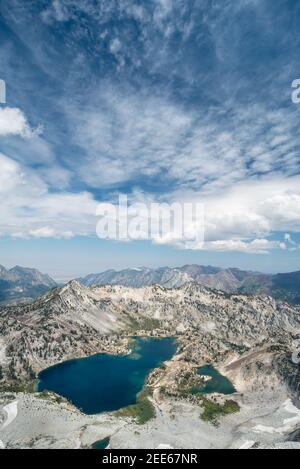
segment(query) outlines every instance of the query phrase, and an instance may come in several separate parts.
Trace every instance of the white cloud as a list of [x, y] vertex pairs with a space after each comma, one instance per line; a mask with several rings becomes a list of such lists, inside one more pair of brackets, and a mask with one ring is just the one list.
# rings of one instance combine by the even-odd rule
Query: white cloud
[[26, 118], [24, 114], [21, 110], [17, 108], [12, 108], [6, 107], [4, 108], [0, 108], [0, 137], [4, 137], [10, 135], [17, 135], [26, 138], [30, 138], [41, 130], [38, 129], [37, 131], [33, 131], [30, 127]]
[[[120, 183], [137, 181], [141, 178], [156, 178], [162, 185], [169, 180], [178, 190], [154, 196], [147, 194], [142, 195], [153, 201], [182, 202], [196, 201], [205, 204], [206, 216], [204, 249], [264, 253], [272, 249], [298, 249], [287, 238], [282, 242], [268, 240], [276, 232], [289, 233], [300, 231], [300, 176], [294, 176], [298, 163], [297, 156], [286, 146], [283, 155], [281, 150], [271, 152], [271, 145], [287, 145], [278, 115], [265, 116], [265, 120], [272, 124], [266, 138], [254, 146], [250, 145], [253, 135], [259, 132], [254, 121], [263, 111], [255, 109], [252, 117], [246, 111], [235, 117], [234, 122], [242, 122], [237, 135], [231, 125], [221, 129], [221, 125], [211, 124], [209, 116], [198, 117], [175, 104], [157, 97], [115, 94], [109, 87], [100, 99], [95, 96], [95, 106], [82, 110], [67, 109], [70, 124], [75, 126], [74, 142], [82, 147], [82, 158], [74, 161], [69, 170], [63, 170], [53, 159], [51, 153], [45, 152], [43, 139], [33, 138], [27, 141], [30, 154], [31, 142], [41, 148], [49, 166], [34, 171], [0, 153], [0, 169], [1, 233], [21, 237], [68, 237], [79, 235], [94, 235], [97, 220], [95, 218], [96, 202], [90, 192], [70, 193], [65, 190], [74, 173], [89, 185], [101, 189]], [[11, 132], [21, 135], [27, 135], [28, 125], [23, 113], [17, 110], [19, 122]], [[182, 242], [170, 235], [165, 237], [164, 243], [191, 249], [203, 249], [203, 247]], [[259, 165], [266, 171], [263, 176], [255, 174]], [[132, 193], [132, 201], [141, 198], [141, 194], [137, 191]], [[293, 124], [287, 119], [285, 123], [285, 136], [288, 125]], [[282, 161], [284, 165], [279, 172], [277, 167]], [[2, 127], [3, 135], [9, 132]]]
[[[152, 239], [153, 243], [175, 246], [182, 249], [219, 251], [219, 252], [234, 251], [249, 253], [265, 254], [273, 250], [284, 250], [293, 251], [299, 248], [298, 244], [294, 242], [291, 233], [299, 231], [299, 215], [300, 175], [290, 178], [272, 178], [268, 180], [254, 180], [238, 184], [232, 188], [220, 191], [215, 195], [183, 191], [157, 196], [147, 194], [136, 191], [131, 195], [128, 217], [136, 218], [138, 225], [139, 239]], [[204, 244], [202, 240], [203, 221], [199, 211], [200, 220], [194, 221], [192, 227], [194, 241], [184, 227], [186, 236], [182, 237], [182, 231], [173, 230], [164, 233], [162, 238], [149, 237], [149, 222], [150, 204], [156, 202], [173, 204], [178, 202], [182, 209], [186, 203], [203, 204], [204, 208]], [[143, 210], [134, 208], [142, 203]], [[284, 202], [282, 206], [278, 203], [278, 199]], [[126, 218], [123, 224], [127, 226]]]
[[65, 231], [61, 232], [57, 231], [52, 228], [48, 227], [42, 227], [35, 230], [31, 230], [29, 233], [30, 238], [31, 237], [38, 238], [60, 238], [69, 239], [73, 237], [74, 237], [74, 233], [71, 231]]
[[224, 231], [233, 232], [232, 224], [236, 225], [242, 234], [245, 229], [245, 234], [262, 233], [269, 233], [273, 231], [283, 231], [288, 230], [299, 231], [300, 189], [300, 176], [295, 176], [287, 178], [279, 175], [264, 179], [254, 178], [247, 181], [242, 181], [233, 186], [215, 194], [201, 194], [201, 192], [180, 193], [175, 193], [172, 197], [181, 197], [189, 199], [202, 201], [207, 207], [208, 214], [211, 219], [217, 221], [219, 225], [223, 227]]
[[12, 234], [12, 237], [18, 239], [42, 238], [68, 239], [72, 239], [70, 238], [74, 237], [74, 233], [70, 231], [62, 232], [56, 231], [55, 229], [45, 226], [47, 227], [44, 227], [38, 228], [34, 230], [30, 230], [27, 232], [17, 232]]
[[296, 242], [294, 241], [289, 233], [286, 233], [284, 239], [285, 237], [285, 241], [295, 247], [298, 246]]
[[0, 231], [3, 236], [11, 236], [21, 238], [70, 238], [77, 235], [87, 236], [95, 233], [96, 219], [95, 214], [97, 204], [92, 195], [86, 192], [74, 193], [51, 191], [45, 182], [34, 172], [24, 168], [18, 163], [4, 155], [0, 154]]
[[167, 184], [186, 190], [202, 191], [204, 193], [218, 193], [236, 184], [259, 177], [263, 179], [278, 174], [287, 177], [298, 173], [299, 159], [294, 147], [298, 142], [293, 136], [295, 121], [294, 111], [284, 110], [278, 113], [267, 112], [263, 106], [251, 105], [231, 111], [230, 118], [225, 118], [225, 111], [231, 104], [224, 102], [224, 109], [218, 119], [213, 108], [205, 113], [187, 109], [171, 100], [146, 93], [135, 93], [123, 92], [103, 83], [101, 91], [87, 97], [88, 104], [82, 110], [73, 107], [65, 108], [70, 126], [74, 130], [74, 142], [82, 148], [82, 158], [74, 163], [73, 168], [88, 185], [99, 188], [126, 182], [139, 186], [139, 180], [154, 180], [162, 186]]
[[[151, 198], [168, 201], [198, 200], [206, 205], [206, 249], [264, 253], [272, 249], [298, 249], [290, 233], [300, 231], [300, 192], [299, 165], [299, 133], [297, 128], [299, 107], [285, 105], [273, 112], [267, 94], [278, 97], [274, 106], [280, 106], [278, 91], [283, 92], [287, 82], [287, 99], [289, 104], [289, 70], [282, 66], [281, 87], [271, 65], [269, 75], [261, 62], [256, 72], [262, 78], [261, 86], [254, 86], [241, 66], [240, 43], [254, 51], [252, 38], [235, 19], [235, 14], [248, 13], [247, 7], [264, 28], [266, 42], [273, 25], [265, 9], [265, 2], [256, 0], [216, 1], [210, 8], [200, 5], [191, 10], [186, 1], [154, 0], [141, 6], [130, 0], [114, 1], [52, 0], [42, 15], [46, 22], [74, 20], [68, 38], [68, 50], [73, 49], [75, 58], [70, 79], [64, 86], [69, 92], [61, 105], [67, 111], [65, 124], [69, 124], [72, 148], [80, 147], [80, 159], [66, 150], [66, 169], [62, 169], [45, 141], [35, 135], [22, 111], [8, 108], [0, 111], [0, 136], [35, 137], [18, 147], [16, 143], [7, 150], [19, 163], [0, 154], [1, 232], [21, 236], [63, 236], [94, 233], [94, 216], [95, 201], [89, 192], [71, 193], [67, 191], [69, 181], [108, 192], [110, 188], [126, 184], [130, 189], [154, 185], [162, 193]], [[109, 77], [110, 85], [93, 77], [91, 91], [84, 89], [84, 98], [76, 108], [78, 93], [83, 83], [80, 66], [90, 72], [89, 63], [80, 43], [87, 44], [88, 37], [92, 37], [89, 47], [89, 57], [94, 53], [99, 61], [99, 47], [107, 47], [115, 56], [119, 66], [126, 64], [124, 79], [114, 86], [114, 75]], [[33, 47], [38, 66], [51, 77], [57, 77], [57, 70], [52, 69], [56, 55], [49, 42], [46, 54], [44, 41], [36, 47], [34, 34], [28, 36], [26, 27], [19, 27], [20, 38], [29, 49]], [[212, 60], [203, 74], [201, 53], [207, 45], [212, 51]], [[130, 26], [133, 18], [138, 20], [141, 33], [133, 44]], [[79, 12], [92, 18], [97, 27], [89, 30], [89, 20], [83, 25], [79, 20]], [[284, 242], [273, 241], [275, 232], [287, 233]], [[184, 248], [186, 243], [179, 244], [171, 235], [163, 241]], [[159, 77], [159, 87], [146, 88], [154, 77]], [[130, 90], [127, 78], [133, 76], [136, 88]], [[26, 169], [26, 165], [41, 165], [45, 166], [34, 171]], [[286, 52], [289, 34], [282, 38]], [[179, 33], [170, 39], [174, 31], [184, 34], [181, 42]], [[173, 87], [180, 77], [180, 89]], [[113, 17], [118, 27], [110, 27]], [[143, 70], [147, 76], [145, 82], [141, 77]], [[260, 100], [262, 88], [266, 95]], [[70, 100], [73, 107], [65, 108]], [[193, 104], [191, 96], [197, 97]]]
[[68, 20], [69, 18], [69, 13], [67, 8], [61, 0], [53, 0], [51, 5], [42, 12], [42, 19], [47, 23], [52, 22], [50, 21], [55, 20], [59, 22], [64, 22]]
[[0, 193], [6, 193], [10, 191], [16, 187], [16, 185], [22, 182], [22, 175], [19, 170], [17, 163], [0, 153]]
[[288, 191], [284, 191], [279, 188], [276, 192], [261, 203], [258, 209], [267, 217], [272, 217], [272, 228], [275, 230], [285, 230], [300, 231], [300, 190]]
[[208, 242], [204, 244], [202, 248], [203, 250], [223, 252], [229, 251], [236, 252], [250, 253], [263, 254], [267, 254], [270, 250], [277, 249], [286, 249], [285, 244], [279, 241], [271, 241], [267, 239], [256, 239], [248, 242], [241, 240], [221, 240], [212, 242]]
[[116, 39], [113, 39], [110, 45], [110, 50], [112, 54], [116, 55], [121, 49], [121, 43], [119, 39], [118, 38], [114, 38]]
[[[265, 253], [273, 249], [299, 249], [298, 245], [293, 241], [291, 233], [298, 233], [300, 229], [300, 176], [286, 178], [277, 176], [266, 180], [251, 180], [239, 183], [226, 190], [219, 191], [214, 195], [194, 191], [178, 191], [165, 198], [173, 202], [177, 201], [182, 203], [191, 202], [204, 204], [205, 214], [205, 242], [203, 246], [192, 245], [188, 243], [181, 243], [181, 247], [221, 251], [232, 251]], [[275, 232], [281, 237], [283, 241], [271, 239]]]
[[70, 108], [68, 112], [70, 123], [76, 129], [74, 136], [76, 143], [81, 146], [86, 157], [82, 157], [79, 163], [76, 163], [76, 169], [87, 184], [96, 187], [107, 186], [122, 182], [130, 181], [136, 178], [158, 174], [176, 164], [176, 155], [177, 149], [185, 139], [185, 133], [191, 129], [191, 117], [178, 107], [158, 98], [145, 96], [122, 96], [114, 90], [106, 89], [102, 92], [99, 104], [99, 96], [94, 96], [94, 105], [82, 111]]

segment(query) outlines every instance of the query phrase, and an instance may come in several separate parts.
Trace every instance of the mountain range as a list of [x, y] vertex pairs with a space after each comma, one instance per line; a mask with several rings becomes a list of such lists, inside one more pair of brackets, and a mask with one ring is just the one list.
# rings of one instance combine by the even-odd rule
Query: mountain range
[[245, 271], [235, 268], [224, 269], [210, 266], [191, 265], [187, 265], [179, 268], [173, 268], [165, 267], [157, 269], [144, 268], [136, 269], [128, 269], [120, 271], [111, 270], [98, 274], [91, 274], [86, 277], [79, 279], [80, 283], [86, 286], [119, 285], [129, 287], [138, 288], [157, 284], [166, 288], [177, 288], [189, 283], [194, 282], [212, 289], [224, 291], [228, 293], [240, 293], [272, 296], [277, 299], [281, 299], [294, 304], [300, 304], [300, 272], [288, 273], [272, 275], [257, 272]]
[[44, 293], [57, 286], [57, 283], [50, 277], [42, 273], [35, 269], [26, 268], [18, 266], [8, 270], [4, 267], [0, 265], [0, 302], [3, 303], [21, 302], [31, 301]]
[[[127, 269], [120, 271], [110, 270], [97, 274], [91, 274], [77, 280], [84, 286], [94, 286], [117, 285], [134, 288], [140, 288], [153, 285], [158, 285], [167, 289], [178, 288], [189, 283], [196, 283], [205, 287], [230, 293], [237, 293], [259, 295], [266, 295], [295, 304], [300, 304], [300, 272], [276, 274], [272, 275], [256, 272], [246, 271], [235, 268], [224, 269], [212, 266], [187, 265], [177, 268], [162, 267], [157, 269], [144, 268]], [[0, 304], [14, 304], [22, 302], [30, 302], [58, 285], [52, 278], [34, 269], [17, 266], [9, 270], [0, 265]]]

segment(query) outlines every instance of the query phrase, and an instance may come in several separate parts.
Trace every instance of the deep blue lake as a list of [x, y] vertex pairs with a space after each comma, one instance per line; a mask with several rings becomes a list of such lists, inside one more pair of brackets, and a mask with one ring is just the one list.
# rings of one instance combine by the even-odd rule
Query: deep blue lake
[[226, 395], [234, 394], [236, 390], [230, 380], [229, 380], [218, 372], [212, 365], [206, 365], [198, 369], [198, 375], [208, 376], [212, 378], [211, 380], [204, 384], [204, 386], [200, 388], [194, 388], [193, 392], [197, 393], [206, 394], [218, 393]]
[[176, 341], [172, 338], [157, 339], [153, 338], [135, 338], [132, 347], [132, 353], [127, 356], [116, 356], [104, 354], [100, 354], [85, 358], [68, 361], [46, 369], [39, 374], [38, 392], [46, 390], [52, 391], [66, 398], [85, 413], [90, 415], [105, 412], [114, 411], [136, 403], [137, 395], [143, 388], [145, 381], [151, 370], [160, 366], [163, 362], [171, 359], [176, 351]]

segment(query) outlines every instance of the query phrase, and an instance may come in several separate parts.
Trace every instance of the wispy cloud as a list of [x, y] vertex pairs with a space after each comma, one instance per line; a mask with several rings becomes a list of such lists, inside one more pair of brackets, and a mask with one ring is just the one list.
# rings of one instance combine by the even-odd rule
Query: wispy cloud
[[[152, 0], [148, 2], [105, 0], [88, 1], [62, 0], [25, 3], [19, 0], [13, 0], [3, 9], [6, 37], [1, 49], [0, 65], [5, 72], [13, 104], [0, 110], [2, 205], [1, 230], [3, 234], [34, 237], [90, 235], [94, 233], [94, 211], [97, 200], [113, 200], [117, 192], [127, 191], [133, 200], [142, 195], [154, 201], [197, 200], [206, 205], [206, 249], [220, 251], [229, 250], [264, 253], [272, 249], [297, 248], [284, 234], [299, 232], [300, 207], [299, 108], [291, 103], [290, 86], [299, 70], [299, 33], [300, 8], [291, 1], [286, 2], [221, 0], [190, 3], [179, 0]], [[26, 85], [16, 76], [15, 69], [21, 69]], [[35, 131], [42, 124], [43, 134]]]
[[111, 88], [104, 87], [98, 95], [93, 94], [93, 105], [87, 105], [83, 111], [72, 107], [68, 109], [68, 121], [75, 130], [74, 142], [82, 148], [82, 158], [74, 166], [84, 180], [92, 187], [128, 182], [132, 186], [138, 185], [140, 180], [155, 178], [161, 182], [161, 186], [166, 183], [174, 189], [198, 190], [204, 193], [222, 191], [234, 184], [253, 179], [261, 180], [275, 176], [289, 177], [299, 172], [299, 160], [297, 152], [300, 142], [294, 110], [283, 109], [272, 112], [259, 105], [240, 106], [233, 109], [225, 102], [223, 109], [216, 113], [215, 108], [208, 108], [205, 113], [186, 108], [179, 104], [148, 93], [136, 94], [127, 93], [123, 94]]

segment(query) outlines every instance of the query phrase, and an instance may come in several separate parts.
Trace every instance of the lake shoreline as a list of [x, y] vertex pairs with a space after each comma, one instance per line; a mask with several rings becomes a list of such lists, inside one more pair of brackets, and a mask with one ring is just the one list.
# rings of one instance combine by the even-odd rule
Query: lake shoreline
[[[61, 396], [71, 402], [79, 409], [88, 415], [98, 414], [104, 412], [113, 412], [138, 403], [138, 396], [145, 387], [146, 379], [153, 370], [172, 358], [176, 353], [176, 342], [174, 338], [152, 338], [139, 336], [132, 338], [135, 342], [130, 354], [125, 356], [102, 354], [96, 354], [86, 358], [69, 360], [43, 370], [39, 375], [38, 392], [49, 391]], [[123, 389], [123, 393], [119, 395], [118, 389]], [[105, 382], [101, 379], [105, 375]]]

